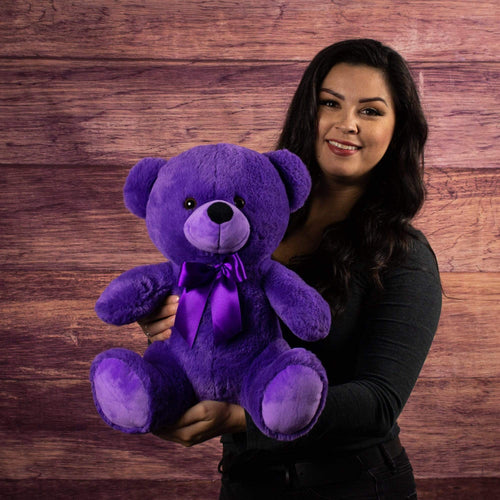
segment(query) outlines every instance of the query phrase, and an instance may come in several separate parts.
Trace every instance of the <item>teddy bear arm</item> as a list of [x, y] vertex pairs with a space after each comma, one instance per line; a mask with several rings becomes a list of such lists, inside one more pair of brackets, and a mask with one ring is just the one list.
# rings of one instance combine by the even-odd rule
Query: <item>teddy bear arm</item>
[[165, 297], [171, 293], [175, 285], [173, 268], [170, 262], [160, 264], [137, 267], [127, 271], [113, 280], [104, 291], [96, 303], [95, 309], [97, 314], [104, 322], [116, 325], [125, 325], [138, 320], [150, 314], [160, 306]]
[[280, 318], [297, 337], [307, 341], [315, 341], [324, 338], [329, 334], [331, 321], [330, 307], [317, 291], [308, 285], [295, 273], [277, 262], [273, 261], [264, 280], [264, 288], [269, 301], [276, 313]]

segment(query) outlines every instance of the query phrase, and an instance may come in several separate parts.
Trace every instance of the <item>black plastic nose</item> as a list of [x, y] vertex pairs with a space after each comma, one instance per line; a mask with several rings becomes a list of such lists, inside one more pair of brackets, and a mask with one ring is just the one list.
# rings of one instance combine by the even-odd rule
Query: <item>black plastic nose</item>
[[221, 202], [216, 202], [208, 207], [207, 211], [208, 215], [212, 221], [218, 224], [221, 224], [228, 221], [232, 218], [233, 214], [233, 210], [228, 204]]

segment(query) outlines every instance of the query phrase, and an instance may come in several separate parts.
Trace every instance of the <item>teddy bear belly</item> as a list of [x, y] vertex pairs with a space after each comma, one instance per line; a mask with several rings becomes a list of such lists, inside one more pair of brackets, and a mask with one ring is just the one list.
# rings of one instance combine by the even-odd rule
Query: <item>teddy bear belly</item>
[[181, 336], [175, 333], [170, 340], [172, 350], [182, 364], [199, 400], [222, 400], [230, 402], [238, 402], [240, 394], [242, 383], [253, 361], [271, 342], [282, 336], [278, 320], [274, 314], [264, 314], [265, 318], [259, 315], [260, 322], [246, 320], [240, 333], [229, 342], [215, 345], [214, 340], [210, 314], [205, 313], [203, 317], [193, 346], [190, 348]]

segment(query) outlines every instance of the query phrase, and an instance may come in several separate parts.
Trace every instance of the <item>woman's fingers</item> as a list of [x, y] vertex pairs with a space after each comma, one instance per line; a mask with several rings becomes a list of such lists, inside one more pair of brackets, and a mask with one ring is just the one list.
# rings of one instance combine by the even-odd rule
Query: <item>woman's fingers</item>
[[176, 317], [175, 316], [178, 307], [179, 297], [175, 295], [171, 295], [167, 297], [167, 298], [164, 304], [153, 316], [148, 318], [154, 321], [160, 319], [165, 319], [172, 316]]
[[170, 337], [172, 328], [175, 322], [175, 315], [177, 311], [179, 297], [175, 295], [168, 296], [163, 306], [152, 315], [142, 319], [138, 323], [148, 338], [152, 341], [164, 340]]
[[152, 341], [164, 340], [170, 337], [172, 325], [170, 325], [168, 320], [158, 320], [158, 321], [150, 323], [141, 324], [141, 327], [148, 338]]
[[162, 439], [173, 441], [187, 447], [195, 445], [225, 433], [243, 432], [246, 428], [246, 422], [244, 409], [238, 405], [217, 401], [202, 401], [186, 411], [174, 425], [155, 434]]

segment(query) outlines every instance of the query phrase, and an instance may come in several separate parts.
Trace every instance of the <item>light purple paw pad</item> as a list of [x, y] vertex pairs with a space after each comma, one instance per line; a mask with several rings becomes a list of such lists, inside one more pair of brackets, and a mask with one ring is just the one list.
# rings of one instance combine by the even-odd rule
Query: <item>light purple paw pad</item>
[[320, 404], [323, 387], [323, 383], [317, 372], [308, 367], [299, 365], [290, 365], [276, 375], [266, 387], [262, 403], [262, 415], [265, 425], [276, 433], [291, 434], [297, 432], [306, 427], [314, 418]]
[[113, 424], [128, 429], [142, 428], [148, 422], [149, 414], [149, 396], [141, 380], [124, 361], [112, 358], [102, 360], [96, 370], [93, 381], [96, 400], [106, 418]]

